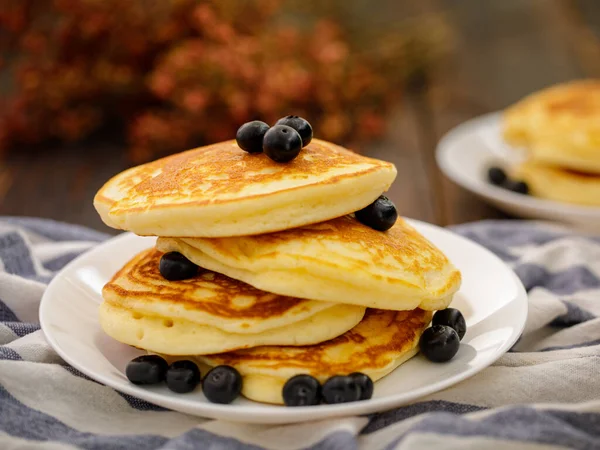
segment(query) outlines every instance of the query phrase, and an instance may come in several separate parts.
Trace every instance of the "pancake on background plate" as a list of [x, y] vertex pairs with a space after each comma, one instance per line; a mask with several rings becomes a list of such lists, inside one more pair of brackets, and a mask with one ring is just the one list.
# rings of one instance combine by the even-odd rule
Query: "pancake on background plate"
[[199, 238], [158, 238], [157, 248], [163, 252], [178, 251], [198, 265], [245, 282], [265, 291], [303, 298], [392, 310], [411, 310], [419, 307], [428, 311], [446, 308], [461, 284], [461, 275], [444, 254], [401, 218], [386, 232], [377, 231], [362, 224], [349, 215], [322, 223], [264, 235], [209, 239]]
[[227, 141], [177, 154], [124, 171], [107, 182], [95, 196], [94, 205], [104, 222], [114, 228], [128, 230], [140, 235], [213, 237], [250, 235], [282, 230], [324, 221], [356, 211], [370, 204], [389, 188], [396, 175], [396, 168], [390, 163], [362, 156], [330, 143], [314, 139], [293, 161], [286, 163], [275, 163], [264, 154], [251, 154], [242, 150], [235, 141]]
[[503, 115], [504, 127], [503, 133], [505, 139], [509, 144], [527, 149], [530, 159], [537, 163], [562, 167], [581, 172], [600, 174], [600, 80], [578, 80], [547, 88], [532, 94], [507, 109]]
[[306, 345], [322, 342], [340, 335], [352, 328], [363, 318], [365, 307], [307, 300], [271, 294], [220, 274], [201, 269], [196, 277], [182, 281], [166, 281], [159, 272], [159, 261], [162, 254], [153, 248], [142, 252], [125, 265], [103, 289], [104, 301], [100, 307], [100, 323], [105, 332], [118, 341], [150, 351], [172, 355], [208, 354], [263, 345]]
[[527, 161], [516, 168], [514, 172], [515, 177], [523, 180], [528, 184], [531, 194], [541, 198], [552, 200], [591, 206], [600, 206], [600, 175], [589, 174], [560, 168], [530, 161]]
[[242, 394], [252, 400], [268, 403], [283, 404], [282, 389], [287, 380], [298, 374], [310, 374], [322, 383], [334, 375], [362, 372], [375, 381], [385, 376], [417, 353], [419, 338], [431, 320], [432, 313], [418, 309], [411, 311], [389, 311], [368, 309], [362, 321], [352, 329], [339, 337], [320, 344], [301, 347], [277, 346], [260, 347], [216, 355], [200, 356], [195, 358], [203, 367], [224, 364], [235, 367], [244, 378]]

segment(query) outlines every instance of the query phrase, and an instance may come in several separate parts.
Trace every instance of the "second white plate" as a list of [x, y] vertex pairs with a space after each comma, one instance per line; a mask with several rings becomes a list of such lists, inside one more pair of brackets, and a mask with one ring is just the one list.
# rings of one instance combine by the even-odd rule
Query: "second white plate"
[[600, 230], [600, 208], [563, 203], [517, 194], [490, 184], [487, 180], [487, 169], [493, 165], [506, 165], [519, 159], [519, 154], [506, 146], [501, 135], [501, 112], [495, 112], [467, 121], [447, 133], [438, 144], [436, 155], [438, 165], [444, 174], [455, 183], [479, 196], [500, 209], [520, 217], [551, 220], [573, 224], [589, 230]]
[[127, 362], [143, 352], [118, 342], [104, 334], [98, 322], [98, 307], [102, 300], [101, 291], [104, 284], [131, 258], [140, 251], [154, 245], [154, 238], [144, 238], [129, 234], [123, 234], [100, 245], [67, 265], [51, 282], [42, 299], [40, 310], [41, 326], [49, 342], [64, 360], [93, 379], [118, 390], [167, 408], [204, 417], [251, 423], [288, 423], [378, 412], [402, 405], [464, 380], [485, 368], [510, 348], [522, 333], [527, 313], [527, 298], [524, 288], [514, 273], [497, 257], [482, 247], [447, 230], [417, 221], [410, 222], [444, 252], [462, 272], [464, 282], [451, 305], [463, 311], [469, 328], [454, 359], [445, 364], [435, 364], [420, 356], [413, 358], [376, 384], [373, 398], [366, 401], [334, 405], [323, 405], [297, 408], [260, 404], [241, 398], [230, 405], [219, 405], [208, 402], [200, 389], [185, 395], [173, 393], [164, 386], [142, 387], [129, 383], [124, 373]]

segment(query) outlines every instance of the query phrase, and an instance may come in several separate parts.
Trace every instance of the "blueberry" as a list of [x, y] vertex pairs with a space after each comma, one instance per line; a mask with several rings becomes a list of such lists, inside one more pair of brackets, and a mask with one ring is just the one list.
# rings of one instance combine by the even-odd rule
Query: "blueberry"
[[279, 162], [288, 162], [292, 160], [298, 155], [302, 148], [302, 140], [297, 131], [290, 127], [285, 125], [275, 125], [266, 132], [263, 141], [263, 150], [266, 155], [274, 161]]
[[208, 372], [204, 378], [202, 388], [205, 395], [208, 400], [214, 403], [227, 404], [235, 400], [239, 395], [242, 388], [242, 378], [240, 374], [235, 368], [225, 365], [221, 365], [215, 367]]
[[312, 127], [308, 121], [300, 117], [293, 115], [289, 115], [285, 117], [280, 119], [276, 123], [276, 125], [285, 125], [290, 127], [296, 130], [299, 134], [302, 140], [302, 147], [307, 146], [311, 141], [313, 137], [313, 132]]
[[129, 362], [126, 367], [126, 375], [130, 382], [137, 385], [157, 384], [165, 379], [165, 375], [169, 364], [161, 357], [157, 355], [142, 355]]
[[525, 195], [529, 194], [529, 187], [527, 183], [523, 181], [513, 180], [508, 180], [504, 185], [505, 188], [513, 192]]
[[453, 328], [445, 325], [434, 325], [424, 331], [420, 339], [419, 344], [420, 350], [427, 359], [434, 362], [446, 362], [453, 358], [459, 349], [460, 341], [458, 334]]
[[187, 393], [192, 391], [196, 388], [200, 381], [201, 375], [197, 365], [193, 361], [187, 360], [180, 360], [172, 363], [167, 370], [166, 375], [166, 383], [168, 388], [172, 391], [178, 393]]
[[323, 399], [326, 403], [331, 404], [350, 402], [357, 401], [361, 398], [361, 389], [355, 381], [353, 377], [336, 375], [328, 379], [324, 384], [322, 388], [322, 393]]
[[492, 185], [500, 186], [504, 184], [508, 178], [506, 172], [502, 168], [498, 167], [490, 167], [487, 174], [489, 180]]
[[450, 327], [454, 329], [458, 335], [460, 340], [464, 337], [467, 328], [466, 323], [464, 317], [460, 311], [454, 308], [446, 308], [446, 309], [438, 311], [434, 314], [432, 321], [432, 325], [445, 325]]
[[321, 399], [321, 386], [318, 380], [310, 375], [303, 374], [301, 375], [297, 375], [289, 379], [285, 384], [282, 391], [283, 399], [286, 406], [306, 406], [319, 404]]
[[239, 147], [244, 150], [250, 153], [259, 153], [263, 151], [262, 147], [263, 145], [263, 139], [266, 133], [269, 129], [269, 127], [266, 123], [257, 120], [243, 124], [238, 130], [236, 134], [236, 140]]
[[373, 393], [374, 388], [374, 384], [370, 377], [360, 372], [356, 372], [349, 375], [353, 380], [360, 390], [360, 396], [359, 400], [366, 400], [371, 398]]
[[160, 258], [159, 269], [162, 276], [169, 281], [176, 281], [190, 278], [196, 275], [199, 267], [181, 254], [177, 252], [170, 252], [165, 254]]
[[378, 231], [385, 231], [391, 228], [395, 223], [398, 217], [398, 214], [394, 203], [382, 194], [375, 202], [360, 210], [355, 212], [356, 219], [362, 223]]

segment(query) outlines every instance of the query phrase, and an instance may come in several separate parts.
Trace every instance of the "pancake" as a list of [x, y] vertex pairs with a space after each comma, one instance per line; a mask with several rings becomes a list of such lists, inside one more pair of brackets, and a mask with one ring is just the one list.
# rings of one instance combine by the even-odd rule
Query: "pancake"
[[167, 281], [159, 274], [158, 265], [161, 253], [153, 248], [139, 254], [124, 266], [103, 289], [104, 302], [100, 308], [100, 324], [106, 333], [121, 342], [151, 351], [173, 355], [198, 354], [208, 354], [261, 345], [304, 345], [317, 343], [336, 337], [355, 326], [363, 316], [366, 308], [280, 296], [261, 291], [244, 283], [207, 270], [200, 270], [196, 278], [180, 281]]
[[324, 221], [361, 209], [371, 203], [391, 185], [396, 175], [396, 168], [390, 163], [364, 157], [336, 145], [315, 139], [290, 163], [276, 163], [263, 154], [250, 154], [240, 149], [234, 141], [223, 142], [174, 155], [127, 170], [108, 181], [95, 196], [94, 205], [104, 222], [111, 227], [132, 231], [141, 235], [216, 237], [247, 235], [266, 233]]
[[257, 288], [282, 295], [393, 310], [411, 310], [418, 307], [428, 310], [444, 309], [450, 302], [453, 295], [460, 287], [461, 275], [444, 254], [401, 218], [386, 232], [376, 231], [360, 223], [351, 216], [344, 216], [327, 222], [265, 235], [210, 239], [198, 238], [158, 238], [157, 248], [162, 251], [178, 251], [200, 266], [245, 282]]
[[374, 381], [385, 376], [417, 353], [419, 338], [431, 319], [432, 313], [418, 309], [411, 311], [389, 311], [368, 309], [362, 321], [351, 330], [332, 340], [315, 345], [301, 347], [279, 346], [260, 347], [216, 355], [195, 357], [204, 373], [207, 367], [225, 364], [235, 367], [243, 377], [243, 395], [252, 400], [268, 403], [283, 404], [282, 389], [286, 381], [293, 376], [300, 374], [309, 374], [315, 377], [323, 384], [330, 376], [349, 374], [357, 371], [367, 374]]
[[600, 80], [580, 80], [554, 86], [532, 94], [506, 110], [503, 117], [504, 123], [504, 138], [509, 144], [527, 148], [531, 160], [536, 162], [563, 167], [583, 172], [600, 174]]
[[564, 169], [530, 161], [528, 161], [518, 166], [514, 173], [514, 177], [526, 181], [530, 189], [530, 193], [537, 197], [563, 202], [592, 206], [600, 206], [600, 175], [593, 175]]

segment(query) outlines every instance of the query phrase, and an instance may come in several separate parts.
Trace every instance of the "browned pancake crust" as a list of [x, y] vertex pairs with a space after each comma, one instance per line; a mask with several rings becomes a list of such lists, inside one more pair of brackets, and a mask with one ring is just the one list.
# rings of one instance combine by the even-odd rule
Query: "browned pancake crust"
[[[121, 192], [130, 192], [129, 197], [137, 197], [144, 198], [144, 202], [138, 206], [127, 204], [128, 213], [151, 209], [172, 208], [174, 203], [161, 204], [160, 199], [169, 196], [181, 196], [184, 190], [188, 198], [175, 206], [219, 204], [240, 201], [236, 195], [249, 186], [295, 179], [328, 172], [332, 168], [364, 164], [366, 159], [374, 163], [362, 171], [353, 172], [353, 176], [377, 171], [383, 166], [392, 166], [391, 164], [366, 158], [336, 145], [317, 140], [312, 142], [302, 150], [301, 156], [286, 164], [276, 163], [263, 154], [250, 154], [240, 149], [234, 141], [226, 141], [176, 154], [146, 164], [137, 168], [134, 177], [125, 177], [119, 184]], [[336, 183], [347, 176], [341, 175], [322, 181], [314, 181], [313, 185]], [[98, 202], [112, 204], [113, 200], [105, 196], [102, 188], [95, 197]], [[245, 200], [271, 195], [272, 193], [244, 194]], [[291, 191], [304, 188], [302, 185], [277, 191]], [[153, 173], [160, 169], [161, 173], [153, 177]]]
[[[268, 346], [213, 355], [209, 358], [216, 364], [226, 364], [234, 366], [248, 362], [255, 366], [263, 365], [269, 369], [294, 368], [314, 374], [346, 374], [366, 368], [384, 368], [397, 359], [398, 354], [411, 350], [424, 329], [430, 323], [432, 312], [417, 309], [410, 311], [396, 311], [368, 309], [362, 321], [348, 332], [334, 339], [319, 344], [299, 347], [283, 346]], [[336, 347], [353, 342], [356, 348], [350, 353], [344, 352], [343, 356], [330, 358]], [[385, 336], [381, 343], [377, 343], [376, 333]], [[371, 341], [367, 348], [361, 346], [367, 339]]]
[[555, 134], [571, 133], [578, 132], [594, 138], [600, 129], [600, 80], [591, 79], [587, 80], [578, 80], [553, 86], [534, 93], [507, 109], [504, 116], [505, 122], [504, 136], [510, 144], [530, 146], [542, 135], [551, 136]]
[[[325, 222], [277, 232], [246, 237], [226, 238], [210, 238], [210, 245], [220, 253], [236, 258], [240, 255], [253, 257], [257, 255], [266, 256], [275, 249], [277, 244], [284, 244], [296, 241], [312, 242], [311, 243], [327, 241], [330, 246], [332, 241], [340, 242], [340, 246], [352, 248], [352, 253], [363, 255], [362, 259], [354, 259], [352, 263], [357, 265], [356, 270], [367, 270], [371, 265], [394, 272], [399, 268], [420, 278], [447, 268], [450, 263], [445, 255], [404, 220], [399, 218], [394, 226], [386, 232], [377, 232], [350, 216], [345, 216]], [[461, 273], [455, 269], [444, 282], [440, 292], [434, 292], [433, 295], [443, 296], [445, 291], [456, 288], [461, 282]], [[189, 238], [190, 243], [194, 243], [194, 238]], [[251, 245], [251, 254], [248, 254], [248, 249]], [[323, 264], [327, 262], [319, 260]]]
[[[162, 304], [184, 305], [185, 309], [203, 311], [219, 317], [244, 319], [277, 317], [309, 300], [276, 295], [262, 291], [242, 282], [214, 272], [201, 269], [196, 277], [181, 281], [166, 281], [159, 271], [159, 263], [162, 253], [155, 249], [148, 249], [140, 253], [122, 268], [103, 289], [103, 296], [109, 300], [111, 292], [119, 297], [119, 303], [126, 308], [129, 299], [149, 302], [158, 301]], [[117, 282], [123, 278], [132, 283], [135, 288], [125, 289]], [[233, 300], [240, 295], [253, 299], [247, 303], [242, 302], [236, 305]], [[203, 297], [196, 294], [198, 289], [210, 291], [210, 297]]]
[[583, 118], [600, 115], [600, 103], [597, 95], [600, 91], [600, 81], [596, 80], [587, 80], [589, 81], [569, 85], [568, 89], [564, 89], [554, 97], [550, 96], [546, 105], [546, 110], [550, 116], [567, 115]]

